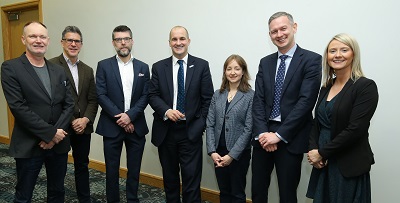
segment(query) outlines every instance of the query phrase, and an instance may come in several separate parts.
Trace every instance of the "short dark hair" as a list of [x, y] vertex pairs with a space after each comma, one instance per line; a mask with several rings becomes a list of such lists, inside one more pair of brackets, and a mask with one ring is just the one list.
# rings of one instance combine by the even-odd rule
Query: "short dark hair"
[[66, 26], [63, 32], [62, 33], [62, 39], [64, 39], [65, 35], [65, 34], [70, 32], [72, 33], [76, 33], [80, 35], [81, 39], [82, 43], [83, 41], [83, 39], [82, 34], [79, 28], [75, 26]]
[[130, 28], [125, 25], [120, 25], [116, 27], [115, 27], [112, 33], [112, 40], [114, 40], [114, 33], [117, 32], [129, 32], [130, 34], [131, 39], [132, 37], [132, 32]]

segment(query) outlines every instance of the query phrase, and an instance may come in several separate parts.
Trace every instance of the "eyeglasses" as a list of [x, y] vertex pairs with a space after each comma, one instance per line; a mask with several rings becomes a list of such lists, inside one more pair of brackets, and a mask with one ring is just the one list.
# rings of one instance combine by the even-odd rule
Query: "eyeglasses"
[[114, 38], [113, 40], [117, 43], [121, 43], [122, 41], [127, 42], [131, 42], [129, 41], [133, 38], [129, 37], [124, 37], [126, 38]]
[[68, 43], [66, 44], [72, 44], [74, 41], [76, 45], [78, 45], [82, 44], [82, 40], [67, 39], [61, 39], [66, 42]]

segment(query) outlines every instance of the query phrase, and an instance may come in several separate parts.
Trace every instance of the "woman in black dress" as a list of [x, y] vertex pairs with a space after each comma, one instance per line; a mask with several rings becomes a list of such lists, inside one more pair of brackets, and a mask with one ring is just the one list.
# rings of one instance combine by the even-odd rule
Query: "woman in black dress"
[[371, 119], [376, 109], [378, 101], [378, 93], [376, 84], [373, 80], [365, 78], [361, 68], [359, 47], [357, 41], [347, 34], [338, 34], [329, 42], [324, 54], [323, 64], [324, 68], [323, 81], [315, 111], [314, 127], [310, 136], [310, 145], [308, 155], [308, 162], [314, 166], [310, 179], [306, 197], [313, 198], [314, 202], [333, 203], [342, 203], [359, 202], [366, 203], [371, 202], [370, 169], [374, 161], [373, 154], [368, 140], [369, 135], [368, 131]]

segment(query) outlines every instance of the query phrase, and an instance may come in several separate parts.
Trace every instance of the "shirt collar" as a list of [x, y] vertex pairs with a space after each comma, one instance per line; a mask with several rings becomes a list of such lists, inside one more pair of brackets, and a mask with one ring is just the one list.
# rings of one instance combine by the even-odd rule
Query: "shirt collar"
[[172, 55], [173, 65], [176, 65], [178, 61], [179, 60], [183, 60], [185, 64], [187, 64], [188, 58], [188, 53], [184, 58], [180, 59], [176, 58], [173, 54], [173, 57]]
[[71, 65], [76, 65], [80, 62], [79, 57], [77, 60], [75, 64], [72, 64], [71, 60], [64, 54], [66, 53], [63, 53], [63, 56], [66, 62]]
[[127, 64], [131, 62], [132, 60], [133, 62], [133, 58], [134, 59], [132, 54], [130, 54], [130, 58], [128, 62], [126, 62], [126, 63], [122, 61], [118, 55], [117, 53], [116, 56], [117, 61], [123, 64]]
[[[285, 54], [284, 55], [288, 55], [290, 58], [293, 58], [293, 56], [297, 48], [297, 44], [296, 44]], [[278, 58], [282, 55], [283, 55], [281, 52], [278, 51]]]

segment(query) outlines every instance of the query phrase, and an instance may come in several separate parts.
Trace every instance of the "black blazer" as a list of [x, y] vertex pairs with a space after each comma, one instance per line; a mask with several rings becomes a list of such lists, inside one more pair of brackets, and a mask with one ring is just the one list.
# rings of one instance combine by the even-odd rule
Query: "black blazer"
[[[314, 126], [310, 138], [310, 150], [317, 148], [321, 156], [325, 159], [333, 158], [337, 160], [338, 166], [343, 176], [348, 177], [358, 176], [370, 171], [371, 166], [374, 162], [373, 154], [368, 139], [369, 135], [368, 130], [370, 125], [370, 121], [376, 109], [378, 101], [378, 92], [376, 84], [373, 80], [362, 77], [355, 82], [350, 79], [345, 85], [341, 91], [337, 96], [333, 109], [331, 121], [332, 127], [331, 132], [332, 138], [331, 142], [326, 144], [323, 148], [318, 148], [319, 128], [318, 120], [314, 118]], [[322, 100], [328, 94], [331, 86], [321, 88], [319, 97], [316, 108], [317, 110]], [[315, 110], [316, 115], [315, 118], [319, 115]]]
[[63, 66], [70, 81], [71, 87], [71, 92], [75, 102], [73, 117], [72, 119], [87, 117], [90, 121], [87, 126], [84, 132], [85, 134], [89, 134], [93, 132], [93, 124], [97, 113], [98, 107], [96, 91], [93, 69], [81, 61], [77, 65], [78, 69], [79, 83], [79, 94], [76, 90], [76, 85], [74, 82], [72, 74], [64, 57], [62, 53], [60, 56], [50, 59], [49, 61], [55, 64]]
[[[15, 122], [10, 145], [10, 155], [16, 158], [28, 158], [41, 156], [46, 152], [38, 145], [41, 141], [50, 142], [56, 134], [57, 129], [64, 129], [66, 132], [71, 120], [74, 104], [70, 89], [70, 83], [62, 67], [45, 60], [47, 66], [50, 79], [52, 96], [49, 95], [40, 79], [24, 53], [20, 57], [6, 61], [2, 64], [1, 73], [2, 87], [9, 106], [12, 113], [15, 118]], [[57, 153], [67, 153], [70, 149], [70, 141], [67, 135], [64, 140], [55, 145], [53, 148]]]
[[[185, 89], [185, 111], [188, 139], [194, 142], [200, 140], [205, 128], [207, 115], [211, 99], [214, 91], [208, 62], [202, 59], [193, 56], [189, 54], [186, 74]], [[153, 113], [154, 118], [152, 130], [152, 143], [156, 146], [161, 145], [168, 131], [169, 125], [172, 123], [168, 120], [163, 120], [165, 112], [173, 107], [173, 77], [172, 56], [170, 57], [155, 63], [152, 68], [152, 75], [149, 86], [149, 103], [155, 112]]]
[[[303, 49], [299, 45], [294, 54], [286, 74], [282, 90], [280, 109], [281, 113], [281, 125], [277, 131], [278, 134], [288, 141], [287, 148], [291, 153], [299, 154], [307, 152], [309, 134], [312, 127], [312, 110], [316, 102], [321, 80], [321, 56], [313, 52]], [[255, 88], [255, 93], [253, 101], [253, 137], [265, 132], [271, 132], [268, 128], [269, 118], [272, 110], [274, 94], [274, 88], [278, 54], [276, 52], [261, 59], [258, 72], [256, 77]], [[257, 142], [253, 141], [253, 146], [260, 146]]]

